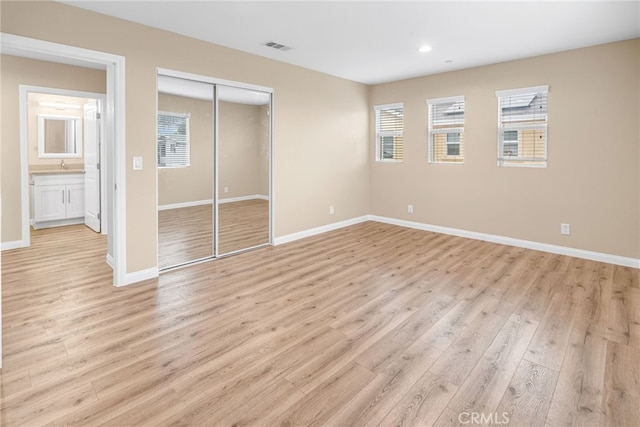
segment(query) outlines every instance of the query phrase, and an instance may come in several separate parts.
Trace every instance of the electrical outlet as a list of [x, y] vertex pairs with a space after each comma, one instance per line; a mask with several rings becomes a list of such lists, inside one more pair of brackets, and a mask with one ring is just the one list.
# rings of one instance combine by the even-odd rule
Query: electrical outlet
[[224, 193], [228, 193], [229, 189], [228, 187], [224, 187], [224, 190], [223, 188]]
[[407, 212], [410, 214], [413, 214], [414, 212], [414, 210], [413, 205], [409, 204], [407, 208]]
[[329, 208], [329, 214], [332, 215], [335, 213], [335, 210], [333, 205], [332, 204]]
[[564, 235], [570, 235], [570, 224], [563, 223], [562, 225], [561, 223], [561, 234]]

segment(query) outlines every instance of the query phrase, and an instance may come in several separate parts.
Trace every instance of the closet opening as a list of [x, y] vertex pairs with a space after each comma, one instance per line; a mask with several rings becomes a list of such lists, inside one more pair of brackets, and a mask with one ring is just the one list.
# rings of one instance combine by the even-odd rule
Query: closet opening
[[272, 244], [273, 217], [272, 188], [272, 157], [273, 89], [167, 70], [159, 70], [157, 80], [157, 134], [156, 143], [158, 236], [158, 269], [162, 271], [257, 248]]

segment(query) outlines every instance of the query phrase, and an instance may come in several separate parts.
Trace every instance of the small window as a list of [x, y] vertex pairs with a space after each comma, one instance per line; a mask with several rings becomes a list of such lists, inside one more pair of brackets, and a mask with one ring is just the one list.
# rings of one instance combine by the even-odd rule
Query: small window
[[429, 140], [429, 163], [457, 163], [462, 164], [464, 161], [464, 122], [465, 100], [463, 96], [455, 96], [457, 97], [440, 98], [427, 100], [429, 119], [428, 117]]
[[395, 144], [394, 139], [396, 138], [392, 136], [381, 136], [382, 150], [382, 159], [394, 159], [395, 151]]
[[189, 114], [183, 114], [167, 112], [158, 112], [157, 119], [157, 163], [158, 167], [185, 167], [190, 165], [190, 129], [189, 131], [190, 118]]
[[546, 167], [547, 161], [548, 86], [535, 87], [501, 91], [496, 92], [498, 99], [498, 166], [531, 166]]
[[374, 106], [376, 118], [376, 161], [381, 162], [398, 162], [403, 160], [403, 103]]
[[518, 157], [518, 146], [519, 140], [518, 135], [518, 131], [512, 130], [508, 130], [503, 132], [503, 157]]
[[447, 156], [460, 156], [460, 133], [447, 133]]

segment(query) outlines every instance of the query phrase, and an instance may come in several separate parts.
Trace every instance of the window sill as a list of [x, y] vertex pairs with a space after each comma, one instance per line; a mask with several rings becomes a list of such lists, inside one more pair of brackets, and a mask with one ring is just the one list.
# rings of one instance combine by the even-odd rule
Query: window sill
[[452, 159], [451, 161], [430, 161], [429, 164], [441, 164], [460, 165], [464, 165], [464, 161], [463, 159], [459, 159], [455, 160]]
[[190, 164], [186, 164], [188, 165], [157, 165], [158, 169], [173, 169], [190, 167]]
[[528, 163], [530, 164], [522, 163], [510, 163], [500, 162], [499, 160], [498, 165], [499, 167], [516, 168], [547, 168], [547, 163], [541, 164], [536, 164]]

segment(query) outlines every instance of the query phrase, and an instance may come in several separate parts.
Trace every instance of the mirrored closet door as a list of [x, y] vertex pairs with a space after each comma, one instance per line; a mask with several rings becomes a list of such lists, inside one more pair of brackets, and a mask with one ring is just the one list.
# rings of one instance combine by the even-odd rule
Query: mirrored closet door
[[258, 88], [219, 84], [205, 77], [164, 74], [158, 74], [157, 144], [158, 198], [158, 267], [162, 270], [270, 244], [271, 240], [271, 119], [272, 93]]
[[218, 254], [226, 254], [269, 243], [269, 196], [270, 118], [270, 93], [219, 85], [218, 90], [218, 142], [217, 146], [218, 154]]
[[158, 216], [158, 264], [160, 269], [166, 268], [214, 256], [213, 216], [214, 178], [214, 121], [213, 86], [182, 79], [160, 76], [158, 80], [157, 142]]

